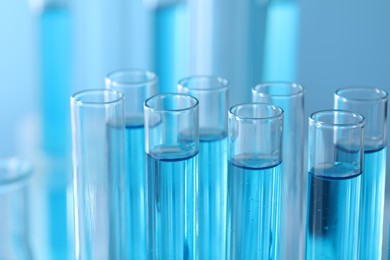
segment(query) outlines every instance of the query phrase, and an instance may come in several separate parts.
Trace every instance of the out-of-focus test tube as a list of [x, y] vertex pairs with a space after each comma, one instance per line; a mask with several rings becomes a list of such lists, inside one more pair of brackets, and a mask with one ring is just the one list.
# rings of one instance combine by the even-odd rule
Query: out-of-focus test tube
[[361, 206], [360, 210], [359, 247], [359, 259], [382, 259], [383, 231], [386, 175], [386, 137], [387, 115], [387, 99], [388, 94], [383, 90], [377, 88], [363, 87], [342, 88], [335, 92], [334, 99], [334, 105], [336, 109], [342, 109], [352, 111], [365, 116], [364, 144], [364, 165], [362, 177]]
[[252, 88], [252, 101], [257, 102], [273, 104], [282, 108], [284, 112], [283, 137], [283, 173], [281, 177], [281, 205], [280, 242], [278, 250], [278, 256], [282, 259], [302, 259], [304, 248], [304, 222], [306, 175], [303, 169], [304, 149], [305, 145], [303, 125], [304, 123], [304, 88], [300, 85], [295, 83], [281, 82], [269, 82], [259, 84]]
[[0, 259], [14, 260], [24, 260], [33, 259], [30, 241], [30, 230], [28, 196], [29, 198], [28, 184], [32, 171], [30, 163], [20, 161], [17, 159], [11, 158], [9, 159], [0, 159], [0, 205], [1, 209], [0, 220]]
[[197, 246], [199, 259], [225, 259], [226, 233], [226, 210], [227, 188], [227, 121], [228, 99], [228, 80], [219, 77], [209, 76], [193, 76], [179, 81], [178, 86], [178, 91], [193, 96], [199, 100], [199, 150], [198, 197], [197, 202], [199, 206], [197, 213], [197, 223], [198, 229]]
[[125, 206], [124, 202], [125, 190], [124, 151], [124, 127], [123, 104], [123, 94], [113, 90], [89, 90], [76, 93], [71, 98], [72, 126], [74, 199], [76, 259], [126, 259], [126, 227], [124, 222], [125, 214]]
[[309, 119], [309, 172], [307, 202], [306, 259], [357, 259], [358, 253], [359, 219], [362, 165], [363, 161], [363, 134], [364, 120], [363, 116], [348, 111], [338, 110], [324, 110], [312, 114]]
[[145, 147], [147, 155], [147, 227], [148, 259], [196, 259], [195, 252], [196, 220], [195, 209], [198, 172], [198, 102], [196, 98], [183, 94], [160, 94], [145, 100]]
[[282, 172], [282, 147], [283, 125], [283, 110], [276, 106], [263, 103], [250, 103], [233, 106], [229, 111], [229, 131], [228, 140], [229, 144], [228, 157], [228, 185], [227, 216], [228, 220], [227, 229], [227, 259], [275, 259], [278, 244], [278, 228], [280, 209], [280, 176]]
[[125, 167], [127, 184], [126, 189], [127, 218], [126, 222], [129, 223], [127, 233], [128, 258], [141, 260], [146, 258], [146, 166], [146, 160], [144, 138], [144, 101], [157, 93], [157, 78], [155, 74], [149, 71], [132, 69], [133, 70], [121, 70], [108, 74], [105, 80], [106, 84], [106, 88], [113, 89], [121, 92], [125, 95], [124, 106], [125, 128]]

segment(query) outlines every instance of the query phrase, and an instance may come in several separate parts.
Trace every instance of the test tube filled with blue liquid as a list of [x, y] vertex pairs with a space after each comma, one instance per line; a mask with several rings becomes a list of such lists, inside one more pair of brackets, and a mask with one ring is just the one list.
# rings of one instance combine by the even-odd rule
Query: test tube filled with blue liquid
[[270, 104], [256, 103], [249, 103], [234, 106], [229, 109], [228, 136], [228, 188], [227, 211], [227, 259], [275, 259], [278, 239], [278, 227], [280, 210], [279, 206], [280, 194], [280, 177], [282, 173], [282, 146], [283, 124], [283, 109]]
[[302, 259], [304, 248], [304, 219], [305, 201], [306, 175], [303, 169], [304, 147], [304, 107], [304, 89], [300, 84], [285, 82], [268, 82], [259, 84], [252, 88], [252, 101], [257, 102], [273, 104], [282, 108], [284, 112], [283, 151], [283, 174], [281, 177], [281, 199], [280, 242], [278, 252], [278, 258], [285, 259]]
[[347, 111], [339, 110], [324, 110], [312, 114], [309, 119], [309, 141], [308, 145], [309, 163], [307, 205], [306, 252], [306, 259], [358, 259], [359, 216], [362, 166], [363, 160], [363, 135], [364, 119], [361, 115]]
[[147, 157], [147, 183], [146, 187], [147, 201], [147, 237], [148, 259], [195, 259], [196, 213], [196, 198], [198, 171], [198, 113], [198, 102], [196, 98], [185, 94], [160, 94], [145, 100], [145, 146]]
[[125, 166], [127, 183], [126, 188], [127, 214], [127, 239], [128, 249], [127, 251], [129, 259], [146, 259], [146, 190], [146, 161], [144, 139], [144, 110], [143, 105], [145, 100], [157, 93], [157, 76], [152, 72], [144, 70], [133, 69], [131, 70], [122, 70], [116, 71], [107, 75], [105, 80], [106, 88], [113, 89], [122, 92], [125, 96], [124, 105], [125, 127]]
[[219, 77], [209, 76], [194, 76], [179, 81], [178, 86], [178, 92], [189, 94], [198, 99], [199, 103], [199, 149], [198, 197], [197, 202], [199, 206], [197, 214], [198, 224], [198, 233], [197, 242], [199, 253], [198, 255], [200, 259], [225, 259], [226, 231], [226, 210], [227, 188], [227, 121], [228, 99], [228, 80]]
[[360, 226], [359, 257], [361, 259], [382, 259], [383, 232], [386, 173], [386, 136], [387, 114], [387, 93], [381, 89], [366, 87], [353, 87], [340, 89], [335, 92], [334, 99], [335, 108], [352, 111], [360, 114], [365, 117], [364, 145], [364, 164], [362, 178], [361, 206], [360, 213]]

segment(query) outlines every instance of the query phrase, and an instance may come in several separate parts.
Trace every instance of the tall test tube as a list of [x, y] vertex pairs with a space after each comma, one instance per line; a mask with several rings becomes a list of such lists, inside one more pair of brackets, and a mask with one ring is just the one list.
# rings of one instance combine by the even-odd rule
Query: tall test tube
[[312, 114], [309, 119], [309, 171], [307, 208], [306, 251], [306, 259], [357, 259], [358, 254], [359, 218], [361, 178], [363, 158], [363, 134], [364, 120], [363, 116], [348, 111], [338, 110], [324, 110]]
[[193, 96], [199, 100], [199, 150], [198, 197], [197, 201], [199, 208], [197, 213], [198, 225], [198, 236], [197, 241], [199, 253], [199, 259], [225, 259], [226, 231], [226, 210], [227, 188], [227, 121], [228, 99], [228, 80], [219, 77], [209, 76], [195, 76], [180, 80], [178, 84], [178, 91]]
[[147, 155], [147, 227], [148, 259], [195, 259], [196, 214], [195, 210], [196, 201], [198, 156], [198, 102], [196, 98], [183, 94], [160, 94], [145, 100], [145, 147]]
[[227, 233], [228, 237], [227, 252], [227, 259], [275, 259], [276, 255], [278, 237], [277, 226], [279, 222], [280, 178], [282, 171], [282, 145], [283, 123], [283, 109], [273, 105], [260, 103], [249, 103], [231, 107], [229, 111], [229, 122], [228, 179], [228, 199], [227, 203], [228, 215]]
[[304, 230], [305, 226], [304, 221], [306, 186], [306, 175], [303, 169], [303, 163], [305, 142], [304, 138], [304, 88], [300, 85], [295, 83], [281, 82], [268, 82], [259, 84], [252, 88], [252, 102], [270, 103], [278, 106], [282, 108], [284, 112], [283, 135], [283, 173], [281, 177], [281, 198], [280, 241], [277, 254], [279, 259], [302, 259], [304, 250]]
[[1, 207], [0, 226], [0, 259], [4, 259], [27, 260], [34, 259], [31, 248], [29, 232], [30, 230], [28, 203], [28, 184], [31, 174], [31, 165], [14, 158], [0, 159], [0, 203]]
[[387, 93], [383, 90], [377, 88], [361, 87], [353, 87], [340, 89], [335, 92], [334, 99], [334, 104], [336, 109], [342, 109], [352, 111], [365, 116], [364, 146], [364, 165], [362, 177], [362, 188], [360, 218], [359, 253], [359, 259], [382, 259], [382, 253], [384, 213], [384, 209], [386, 174], [386, 136], [387, 114]]
[[74, 199], [76, 259], [126, 259], [125, 242], [126, 242], [124, 220], [125, 214], [124, 195], [125, 185], [124, 162], [124, 128], [123, 105], [123, 94], [113, 90], [89, 90], [75, 93], [71, 98], [72, 136], [73, 145]]
[[116, 71], [107, 75], [105, 80], [106, 88], [113, 89], [121, 92], [125, 95], [124, 106], [125, 128], [125, 167], [127, 184], [126, 187], [127, 218], [126, 222], [129, 223], [127, 233], [128, 259], [137, 259], [139, 260], [146, 259], [146, 196], [146, 161], [144, 139], [144, 101], [157, 93], [157, 76], [152, 72], [144, 70], [133, 69], [131, 70], [122, 70]]

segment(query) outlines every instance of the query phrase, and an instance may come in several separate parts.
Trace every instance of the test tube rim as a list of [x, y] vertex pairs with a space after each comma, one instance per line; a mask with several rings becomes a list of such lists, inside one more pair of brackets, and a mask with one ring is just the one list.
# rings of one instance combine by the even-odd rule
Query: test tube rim
[[[238, 121], [252, 121], [250, 122], [257, 121], [270, 121], [283, 119], [284, 114], [284, 110], [280, 107], [279, 106], [267, 103], [253, 102], [249, 103], [242, 103], [231, 106], [229, 110], [229, 117], [233, 117]], [[272, 109], [279, 112], [272, 116], [262, 117], [247, 117], [241, 116], [236, 114], [237, 109], [244, 107], [245, 106], [261, 106], [274, 108]]]
[[[188, 90], [204, 92], [219, 91], [226, 91], [229, 89], [230, 83], [228, 79], [219, 76], [209, 75], [196, 75], [192, 76], [186, 77], [178, 81], [178, 86]], [[187, 83], [191, 80], [203, 80], [201, 79], [214, 80], [222, 84], [217, 85], [211, 85], [211, 87], [205, 88], [192, 87], [186, 86], [185, 82], [186, 83]]]
[[32, 174], [33, 168], [31, 163], [27, 161], [14, 157], [9, 157], [11, 158], [4, 158], [0, 159], [0, 173], [7, 170], [7, 174], [11, 169], [16, 172], [17, 172], [17, 174], [13, 176], [5, 176], [1, 174], [0, 175], [0, 188], [1, 188], [6, 185], [8, 186], [13, 184], [22, 183], [28, 179]]
[[[338, 109], [325, 109], [327, 110], [322, 110], [314, 112], [310, 115], [309, 120], [309, 125], [312, 126], [314, 125], [318, 128], [363, 128], [365, 125], [365, 119], [363, 115], [351, 111]], [[318, 115], [328, 113], [336, 113], [334, 112], [341, 113], [351, 116], [357, 120], [357, 122], [355, 123], [347, 123], [333, 124], [321, 121], [320, 121], [315, 117]]]
[[[267, 82], [264, 82], [257, 84], [253, 87], [252, 88], [252, 92], [253, 94], [257, 94], [261, 97], [283, 98], [290, 97], [302, 96], [305, 92], [305, 88], [300, 84], [294, 82], [280, 81], [271, 81]], [[270, 94], [262, 92], [257, 92], [258, 88], [263, 87], [272, 86], [270, 85], [282, 86], [280, 85], [292, 87], [289, 89], [292, 89], [297, 90], [289, 94]]]
[[[197, 108], [199, 104], [199, 103], [198, 99], [188, 94], [176, 93], [164, 93], [160, 94], [157, 94], [150, 97], [145, 100], [144, 105], [145, 109], [147, 109], [154, 112], [165, 113], [180, 113], [184, 111], [190, 111]], [[193, 103], [189, 106], [187, 106], [183, 108], [173, 109], [163, 109], [150, 106], [150, 102], [157, 98], [166, 97], [173, 97], [175, 96], [179, 96], [184, 97], [192, 101]]]
[[[351, 87], [346, 87], [340, 88], [335, 91], [335, 96], [340, 99], [344, 102], [361, 103], [372, 103], [383, 102], [387, 102], [388, 97], [388, 93], [384, 90], [380, 88], [375, 87], [363, 86], [353, 86]], [[347, 97], [345, 96], [346, 92], [351, 92], [351, 91], [355, 92], [356, 91], [372, 91], [372, 93], [374, 93], [378, 94], [378, 97], [374, 98], [362, 97], [364, 98], [357, 98]]]
[[[109, 82], [111, 86], [123, 86], [135, 88], [138, 87], [142, 87], [148, 84], [157, 84], [158, 80], [158, 79], [157, 75], [153, 72], [149, 70], [141, 69], [120, 69], [111, 72], [106, 75], [105, 80]], [[140, 81], [124, 81], [122, 82], [114, 79], [113, 77], [118, 75], [116, 74], [121, 74], [124, 73], [137, 73], [144, 74], [147, 78], [146, 80]]]
[[[87, 89], [89, 90], [84, 90], [74, 93], [71, 97], [71, 102], [73, 105], [82, 106], [96, 106], [109, 105], [118, 103], [123, 102], [124, 98], [124, 94], [121, 92], [111, 89]], [[85, 101], [78, 99], [84, 95], [88, 94], [92, 94], [94, 93], [101, 93], [99, 94], [106, 93], [110, 93], [114, 95], [117, 95], [117, 97], [107, 101], [98, 101], [100, 102], [94, 101]]]

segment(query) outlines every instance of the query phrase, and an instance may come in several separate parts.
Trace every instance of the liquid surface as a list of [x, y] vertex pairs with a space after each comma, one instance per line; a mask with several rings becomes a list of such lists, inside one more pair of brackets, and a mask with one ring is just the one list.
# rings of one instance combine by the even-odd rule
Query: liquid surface
[[265, 158], [246, 155], [240, 155], [229, 161], [228, 176], [228, 222], [227, 229], [228, 235], [227, 254], [227, 259], [275, 259], [278, 236], [278, 232], [280, 191], [280, 177], [282, 170], [282, 163], [273, 164], [279, 160], [272, 158]]
[[[342, 163], [338, 163], [333, 165], [324, 165], [320, 167], [311, 169], [309, 173], [308, 186], [306, 244], [306, 259], [357, 259], [358, 245], [358, 228], [360, 197], [361, 176], [355, 174], [355, 166]], [[325, 176], [340, 176], [352, 176], [347, 178], [322, 177]]]

